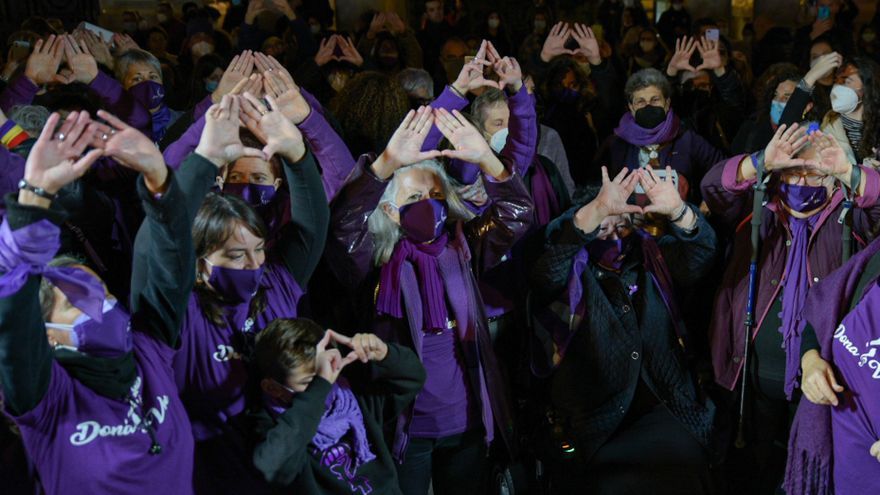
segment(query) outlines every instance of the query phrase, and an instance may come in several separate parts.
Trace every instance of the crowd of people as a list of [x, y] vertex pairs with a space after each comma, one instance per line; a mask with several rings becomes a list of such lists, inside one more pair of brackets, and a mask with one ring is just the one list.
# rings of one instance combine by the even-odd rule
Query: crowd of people
[[765, 494], [814, 495], [880, 493], [880, 120], [880, 20], [855, 28], [858, 9], [852, 0], [813, 0], [803, 28], [747, 26], [736, 36], [676, 0], [655, 24], [637, 1], [603, 0], [586, 19], [542, 0], [509, 25], [501, 10], [426, 0], [408, 23], [396, 12], [365, 12], [352, 32], [334, 31], [334, 12], [325, 1], [216, 0], [207, 4], [158, 2], [154, 12], [125, 11], [119, 29], [32, 16], [8, 36], [0, 79], [0, 481], [4, 493], [332, 494]]

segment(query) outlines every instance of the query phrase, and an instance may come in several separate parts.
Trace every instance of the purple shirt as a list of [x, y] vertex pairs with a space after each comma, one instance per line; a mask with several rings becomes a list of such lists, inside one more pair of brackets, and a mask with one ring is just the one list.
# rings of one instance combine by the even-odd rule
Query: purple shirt
[[458, 347], [455, 333], [448, 329], [439, 334], [425, 333], [422, 338], [421, 359], [426, 372], [426, 380], [423, 388], [416, 398], [410, 430], [412, 436], [418, 438], [440, 438], [465, 432], [474, 427], [478, 422], [474, 400], [469, 391], [462, 357]]
[[264, 311], [251, 321], [247, 317], [248, 303], [230, 309], [226, 319], [227, 324], [219, 326], [210, 321], [202, 310], [196, 292], [191, 296], [181, 330], [181, 347], [174, 356], [173, 365], [181, 396], [192, 419], [194, 436], [198, 440], [205, 440], [221, 433], [220, 426], [231, 418], [243, 412], [245, 407], [245, 388], [248, 376], [246, 365], [242, 360], [240, 344], [242, 340], [251, 338], [276, 318], [295, 318], [297, 314], [297, 305], [304, 292], [283, 265], [267, 263], [261, 285], [265, 291], [267, 305]]
[[[15, 419], [29, 454], [36, 465], [46, 493], [109, 493], [126, 494], [157, 493], [192, 494], [193, 442], [189, 421], [178, 395], [171, 367], [173, 350], [142, 332], [133, 332], [138, 376], [132, 388], [132, 396], [142, 398], [143, 407], [134, 407], [127, 401], [110, 399], [101, 396], [72, 378], [57, 362], [52, 364], [51, 378], [46, 395], [36, 408]], [[148, 454], [152, 441], [147, 433], [135, 427], [142, 415], [152, 415], [154, 432], [163, 451], [157, 455]]]
[[834, 332], [831, 345], [834, 362], [846, 388], [845, 397], [840, 406], [831, 408], [834, 462], [834, 487], [837, 494], [880, 493], [880, 462], [869, 453], [871, 446], [880, 439], [880, 329], [877, 324], [880, 320], [880, 286], [873, 282], [859, 304], [844, 319]]

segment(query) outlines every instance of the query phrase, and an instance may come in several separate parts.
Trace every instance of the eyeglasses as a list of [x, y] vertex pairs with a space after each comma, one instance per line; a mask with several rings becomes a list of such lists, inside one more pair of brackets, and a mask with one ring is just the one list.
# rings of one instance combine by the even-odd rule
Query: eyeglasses
[[648, 105], [660, 107], [664, 107], [666, 102], [664, 97], [660, 96], [653, 96], [650, 100], [646, 100], [641, 98], [633, 101], [632, 104], [633, 108], [637, 110], [643, 108]]
[[795, 185], [803, 181], [804, 185], [815, 186], [822, 185], [823, 181], [827, 178], [827, 175], [806, 169], [788, 169], [781, 173], [781, 178], [786, 184]]

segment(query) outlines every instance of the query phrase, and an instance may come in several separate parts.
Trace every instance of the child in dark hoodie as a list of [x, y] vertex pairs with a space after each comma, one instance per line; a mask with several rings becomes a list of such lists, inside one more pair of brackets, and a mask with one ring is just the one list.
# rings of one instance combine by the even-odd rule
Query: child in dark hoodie
[[[273, 486], [287, 493], [320, 494], [400, 494], [394, 462], [383, 437], [383, 424], [396, 418], [420, 391], [425, 378], [425, 372], [417, 356], [408, 348], [385, 343], [373, 334], [357, 334], [349, 338], [328, 330], [307, 319], [276, 319], [257, 336], [255, 358], [261, 374], [264, 407], [255, 414], [255, 426], [259, 440], [254, 453], [254, 463]], [[345, 356], [333, 344], [351, 349]], [[340, 375], [343, 368], [358, 361], [344, 375]]]

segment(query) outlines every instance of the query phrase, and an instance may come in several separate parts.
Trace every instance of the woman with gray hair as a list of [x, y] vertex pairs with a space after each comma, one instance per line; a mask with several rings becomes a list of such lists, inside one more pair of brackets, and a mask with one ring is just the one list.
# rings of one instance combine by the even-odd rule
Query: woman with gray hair
[[160, 62], [152, 53], [139, 49], [132, 49], [125, 52], [117, 58], [114, 65], [115, 77], [139, 104], [151, 114], [152, 132], [151, 136], [154, 142], [159, 142], [164, 136], [166, 130], [179, 114], [171, 110], [165, 102], [166, 92], [163, 82], [163, 75]]
[[[460, 113], [422, 107], [409, 113], [379, 157], [364, 156], [335, 202], [331, 218], [332, 232], [326, 249], [338, 278], [353, 291], [370, 286], [374, 295], [373, 329], [383, 340], [408, 345], [419, 354], [428, 376], [423, 390], [397, 422], [392, 444], [403, 494], [426, 494], [431, 483], [435, 493], [479, 493], [473, 485], [483, 478], [487, 447], [496, 432], [509, 433], [510, 418], [488, 332], [488, 322], [476, 280], [483, 272], [496, 265], [531, 225], [532, 207], [529, 196], [511, 163], [502, 163], [482, 136]], [[442, 165], [434, 159], [440, 156], [459, 159], [480, 165], [492, 206], [476, 217], [464, 207]], [[433, 122], [456, 149], [420, 151]]]
[[625, 167], [631, 169], [647, 168], [664, 169], [668, 166], [676, 173], [679, 190], [684, 199], [700, 204], [699, 184], [706, 172], [715, 164], [726, 157], [702, 137], [681, 125], [680, 119], [672, 110], [672, 87], [666, 76], [656, 69], [651, 68], [638, 71], [629, 78], [624, 89], [628, 110], [621, 119], [619, 125], [605, 142], [597, 155], [597, 159], [593, 166], [596, 172], [604, 165], [609, 167], [609, 174], [614, 175]]

